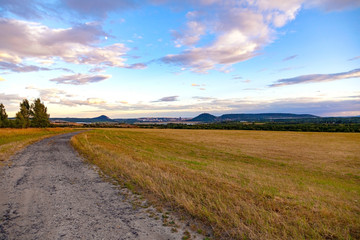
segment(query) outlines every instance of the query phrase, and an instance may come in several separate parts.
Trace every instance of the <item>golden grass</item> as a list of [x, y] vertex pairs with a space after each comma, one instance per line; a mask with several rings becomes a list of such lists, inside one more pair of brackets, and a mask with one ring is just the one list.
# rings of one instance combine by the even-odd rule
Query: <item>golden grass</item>
[[158, 198], [170, 203], [211, 226], [218, 238], [233, 239], [360, 239], [360, 134], [336, 133], [309, 133], [287, 132], [250, 131], [130, 129], [101, 129], [76, 135], [72, 140], [73, 145], [93, 163], [97, 165], [107, 174], [118, 179], [125, 179], [129, 182], [155, 194]]
[[38, 128], [18, 129], [2, 128], [4, 129], [0, 129], [0, 164], [6, 160], [10, 159], [10, 156], [14, 154], [21, 149], [34, 142], [47, 137], [58, 134], [68, 132], [74, 131], [73, 129], [65, 128], [50, 128], [46, 129], [42, 128], [42, 129]]

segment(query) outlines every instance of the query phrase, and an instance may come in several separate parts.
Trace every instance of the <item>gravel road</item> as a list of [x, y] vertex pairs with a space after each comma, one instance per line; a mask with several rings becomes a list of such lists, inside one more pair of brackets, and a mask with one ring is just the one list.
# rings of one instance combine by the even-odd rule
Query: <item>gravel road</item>
[[[69, 133], [45, 139], [29, 146], [17, 154], [10, 160], [13, 165], [0, 168], [0, 239], [117, 239], [181, 239], [184, 235], [184, 226], [177, 228], [177, 232], [171, 227], [163, 225], [162, 216], [151, 208], [135, 207], [133, 196], [128, 191], [115, 186], [101, 178], [95, 168], [84, 162], [70, 144], [70, 138], [77, 133]], [[192, 239], [200, 238], [193, 235]]]

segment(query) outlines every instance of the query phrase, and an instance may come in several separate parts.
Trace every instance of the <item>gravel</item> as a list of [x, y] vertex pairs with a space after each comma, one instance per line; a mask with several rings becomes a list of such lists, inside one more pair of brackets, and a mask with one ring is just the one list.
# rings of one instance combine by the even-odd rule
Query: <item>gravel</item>
[[147, 203], [127, 190], [103, 180], [99, 175], [96, 167], [87, 164], [70, 145], [70, 138], [78, 133], [68, 133], [48, 138], [31, 145], [12, 157], [10, 166], [5, 166], [0, 169], [0, 240], [11, 239], [147, 239], [182, 239], [185, 231], [189, 231], [192, 235], [191, 239], [202, 239], [197, 235], [186, 228], [186, 224], [171, 216], [166, 221], [170, 219], [180, 226], [164, 226], [162, 214], [155, 211], [153, 207], [139, 206]]

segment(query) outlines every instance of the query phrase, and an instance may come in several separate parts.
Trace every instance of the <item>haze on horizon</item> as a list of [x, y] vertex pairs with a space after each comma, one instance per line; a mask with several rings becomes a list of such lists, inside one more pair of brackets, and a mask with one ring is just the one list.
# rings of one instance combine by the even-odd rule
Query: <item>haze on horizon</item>
[[289, 1], [243, 0], [201, 0], [197, 1], [151, 0], [142, 1], [130, 0], [54, 0], [50, 1], [32, 0], [0, 0], [0, 100], [5, 106], [10, 118], [18, 111], [20, 101], [24, 98], [32, 99], [40, 97], [45, 103], [52, 117], [94, 117], [103, 114], [113, 118], [148, 117], [193, 117], [204, 112], [213, 114], [274, 112], [303, 113], [321, 116], [360, 116], [360, 0], [293, 0]]

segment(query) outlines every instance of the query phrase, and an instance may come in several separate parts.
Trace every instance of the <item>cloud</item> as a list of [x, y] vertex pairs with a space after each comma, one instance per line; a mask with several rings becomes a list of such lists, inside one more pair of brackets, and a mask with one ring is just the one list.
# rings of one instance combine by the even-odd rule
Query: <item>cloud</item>
[[23, 60], [17, 56], [14, 56], [10, 54], [4, 52], [0, 52], [0, 61], [2, 62], [6, 62], [12, 63], [14, 64], [19, 63]]
[[217, 98], [210, 97], [196, 96], [192, 97], [192, 98], [197, 100], [200, 101], [209, 101], [214, 100]]
[[351, 78], [359, 78], [360, 76], [360, 69], [355, 69], [347, 72], [328, 74], [318, 74], [304, 75], [292, 78], [285, 79], [281, 79], [270, 85], [270, 87], [276, 87], [290, 85], [303, 83], [320, 82], [325, 82]]
[[153, 101], [156, 102], [171, 102], [178, 101], [178, 97], [180, 96], [168, 96], [166, 97], [160, 98], [159, 100]]
[[96, 107], [98, 108], [102, 106], [106, 106], [107, 102], [105, 100], [98, 98], [87, 98], [83, 101], [84, 98], [80, 96], [70, 94], [64, 90], [52, 88], [48, 89], [43, 89], [30, 86], [29, 86], [25, 89], [32, 90], [36, 90], [38, 93], [40, 98], [50, 104], [54, 104], [73, 107], [80, 106], [91, 106]]
[[0, 21], [0, 31], [2, 35], [0, 43], [0, 59], [9, 60], [14, 63], [18, 63], [27, 58], [40, 58], [43, 60], [53, 60], [59, 58], [65, 62], [77, 64], [86, 64], [117, 67], [127, 67], [126, 61], [123, 57], [129, 49], [123, 43], [117, 43], [102, 47], [98, 47], [94, 46], [105, 33], [98, 24], [90, 23], [77, 25], [72, 28], [64, 29], [51, 29], [44, 25], [37, 23], [2, 18]]
[[288, 61], [293, 59], [297, 57], [299, 55], [294, 55], [287, 57], [282, 60], [283, 61]]
[[1, 15], [3, 15], [7, 12], [11, 12], [11, 13], [28, 19], [33, 18], [40, 18], [42, 14], [43, 14], [41, 10], [40, 10], [42, 6], [38, 1], [30, 0], [25, 1], [21, 0], [0, 0], [0, 11]]
[[9, 101], [21, 99], [21, 97], [20, 96], [16, 94], [12, 94], [0, 93], [0, 99]]
[[136, 0], [93, 0], [89, 1], [85, 0], [63, 0], [50, 2], [49, 0], [45, 5], [38, 0], [0, 0], [0, 13], [5, 13], [9, 12], [16, 15], [23, 17], [27, 19], [41, 18], [45, 14], [47, 14], [50, 10], [52, 15], [56, 14], [61, 15], [67, 14], [69, 10], [74, 12], [83, 17], [89, 17], [104, 18], [111, 12], [133, 8], [137, 6]]
[[[239, 8], [229, 8], [223, 9], [225, 13], [221, 11], [215, 23], [213, 23], [214, 29], [210, 30], [218, 35], [213, 42], [204, 46], [188, 48], [179, 54], [171, 54], [159, 59], [165, 63], [179, 65], [190, 69], [195, 72], [205, 73], [210, 70], [215, 68], [219, 65], [225, 65], [226, 68], [231, 65], [251, 58], [259, 54], [258, 52], [263, 46], [271, 41], [270, 31], [264, 23], [263, 16], [259, 13], [255, 13], [250, 10]], [[214, 17], [213, 15], [207, 17]], [[219, 70], [223, 69], [221, 66]], [[207, 26], [209, 29], [210, 25]]]
[[22, 63], [17, 64], [9, 62], [6, 62], [0, 61], [0, 70], [5, 70], [14, 72], [19, 73], [30, 72], [45, 71], [56, 70], [60, 70], [68, 72], [72, 72], [72, 70], [65, 68], [56, 68], [38, 67], [40, 66], [22, 64]]
[[93, 73], [104, 72], [106, 68], [102, 67], [96, 67], [92, 68], [88, 71], [91, 73]]
[[348, 61], [352, 61], [360, 59], [360, 56], [358, 56], [348, 59]]
[[180, 65], [190, 69], [195, 72], [205, 73], [209, 70], [214, 69], [217, 64], [222, 64], [229, 65], [252, 58], [256, 55], [255, 51], [259, 48], [257, 45], [246, 41], [246, 40], [242, 33], [237, 30], [235, 30], [230, 33], [226, 34], [219, 38], [217, 42], [210, 46], [202, 48], [195, 48], [185, 51], [180, 54], [172, 55], [167, 55], [161, 59], [164, 63]]
[[104, 18], [107, 16], [108, 12], [113, 12], [113, 11], [129, 9], [136, 7], [136, 1], [132, 0], [90, 0], [92, 1], [84, 0], [63, 0], [64, 3], [66, 7], [79, 13], [80, 15], [85, 16], [90, 16]]
[[[274, 4], [269, 4], [268, 1], [247, 1], [245, 4], [238, 1], [227, 1], [224, 5], [223, 1], [214, 0], [210, 1], [205, 0], [194, 3], [188, 3], [194, 5], [196, 15], [188, 11], [188, 19], [185, 30], [181, 31], [175, 31], [175, 44], [186, 45], [190, 47], [177, 54], [170, 54], [160, 59], [163, 63], [179, 65], [188, 68], [192, 71], [201, 73], [205, 73], [212, 69], [223, 70], [224, 66], [227, 70], [232, 65], [249, 59], [261, 54], [261, 50], [275, 39], [275, 29], [282, 26], [293, 19], [300, 8], [301, 4], [296, 1], [291, 1], [287, 4], [282, 3]], [[202, 37], [206, 37], [215, 40], [199, 44]], [[199, 34], [192, 34], [196, 29]]]
[[134, 64], [133, 64], [125, 66], [125, 68], [132, 69], [143, 69], [147, 68], [147, 65], [144, 63], [136, 63]]
[[[205, 73], [213, 69], [221, 71], [224, 67], [227, 69], [232, 65], [249, 59], [261, 54], [262, 49], [276, 39], [276, 31], [291, 21], [295, 19], [299, 11], [304, 7], [311, 8], [315, 7], [330, 10], [336, 10], [360, 6], [359, 0], [336, 1], [338, 0], [292, 0], [288, 1], [278, 0], [237, 1], [233, 0], [228, 1], [216, 0], [189, 1], [185, 0], [180, 2], [173, 0], [154, 1], [160, 3], [166, 3], [182, 7], [191, 5], [193, 11], [186, 13], [187, 21], [181, 30], [172, 30], [175, 46], [186, 46], [187, 48], [176, 54], [169, 54], [159, 59], [164, 63], [177, 65], [189, 69], [194, 72]], [[287, 61], [296, 57], [296, 55], [283, 59]]]
[[91, 106], [100, 108], [105, 107], [107, 102], [105, 100], [97, 98], [88, 98], [85, 100], [73, 99], [69, 99], [63, 98], [56, 101], [52, 101], [49, 103], [63, 105], [72, 107], [81, 106]]
[[65, 29], [47, 29], [46, 35], [43, 35], [40, 39], [41, 44], [46, 46], [53, 45], [65, 42], [66, 43], [84, 44], [85, 45], [97, 42], [100, 37], [108, 35], [101, 29], [101, 26], [97, 23], [87, 23], [85, 24], [77, 24], [71, 28]]
[[44, 71], [53, 70], [49, 68], [35, 66], [33, 65], [15, 64], [14, 63], [2, 62], [0, 60], [0, 70], [8, 70], [10, 71], [19, 73], [20, 72], [27, 72], [40, 71]]
[[53, 89], [55, 88], [49, 89], [42, 89], [31, 86], [29, 86], [24, 89], [31, 90], [35, 90], [39, 93], [39, 97], [44, 101], [53, 101], [66, 97], [70, 97], [70, 95], [66, 92], [62, 90], [58, 89]]
[[308, 7], [317, 7], [322, 9], [326, 11], [339, 11], [354, 8], [360, 7], [360, 1], [356, 0], [341, 0], [343, 1], [335, 0], [307, 0], [309, 1], [305, 1], [305, 6]]
[[190, 46], [196, 43], [200, 40], [201, 36], [205, 34], [206, 29], [205, 25], [200, 22], [194, 21], [188, 21], [186, 25], [187, 25], [185, 30], [175, 31], [177, 30], [172, 30], [171, 33], [175, 40], [175, 46], [180, 48], [183, 44], [184, 45]]
[[56, 78], [49, 80], [55, 82], [58, 84], [62, 84], [81, 85], [86, 85], [84, 84], [99, 82], [107, 79], [111, 77], [111, 75], [96, 75], [82, 74], [78, 73], [80, 74], [62, 76], [57, 78]]
[[242, 79], [242, 77], [238, 75], [233, 75], [233, 78], [231, 79], [237, 79], [235, 80]]

